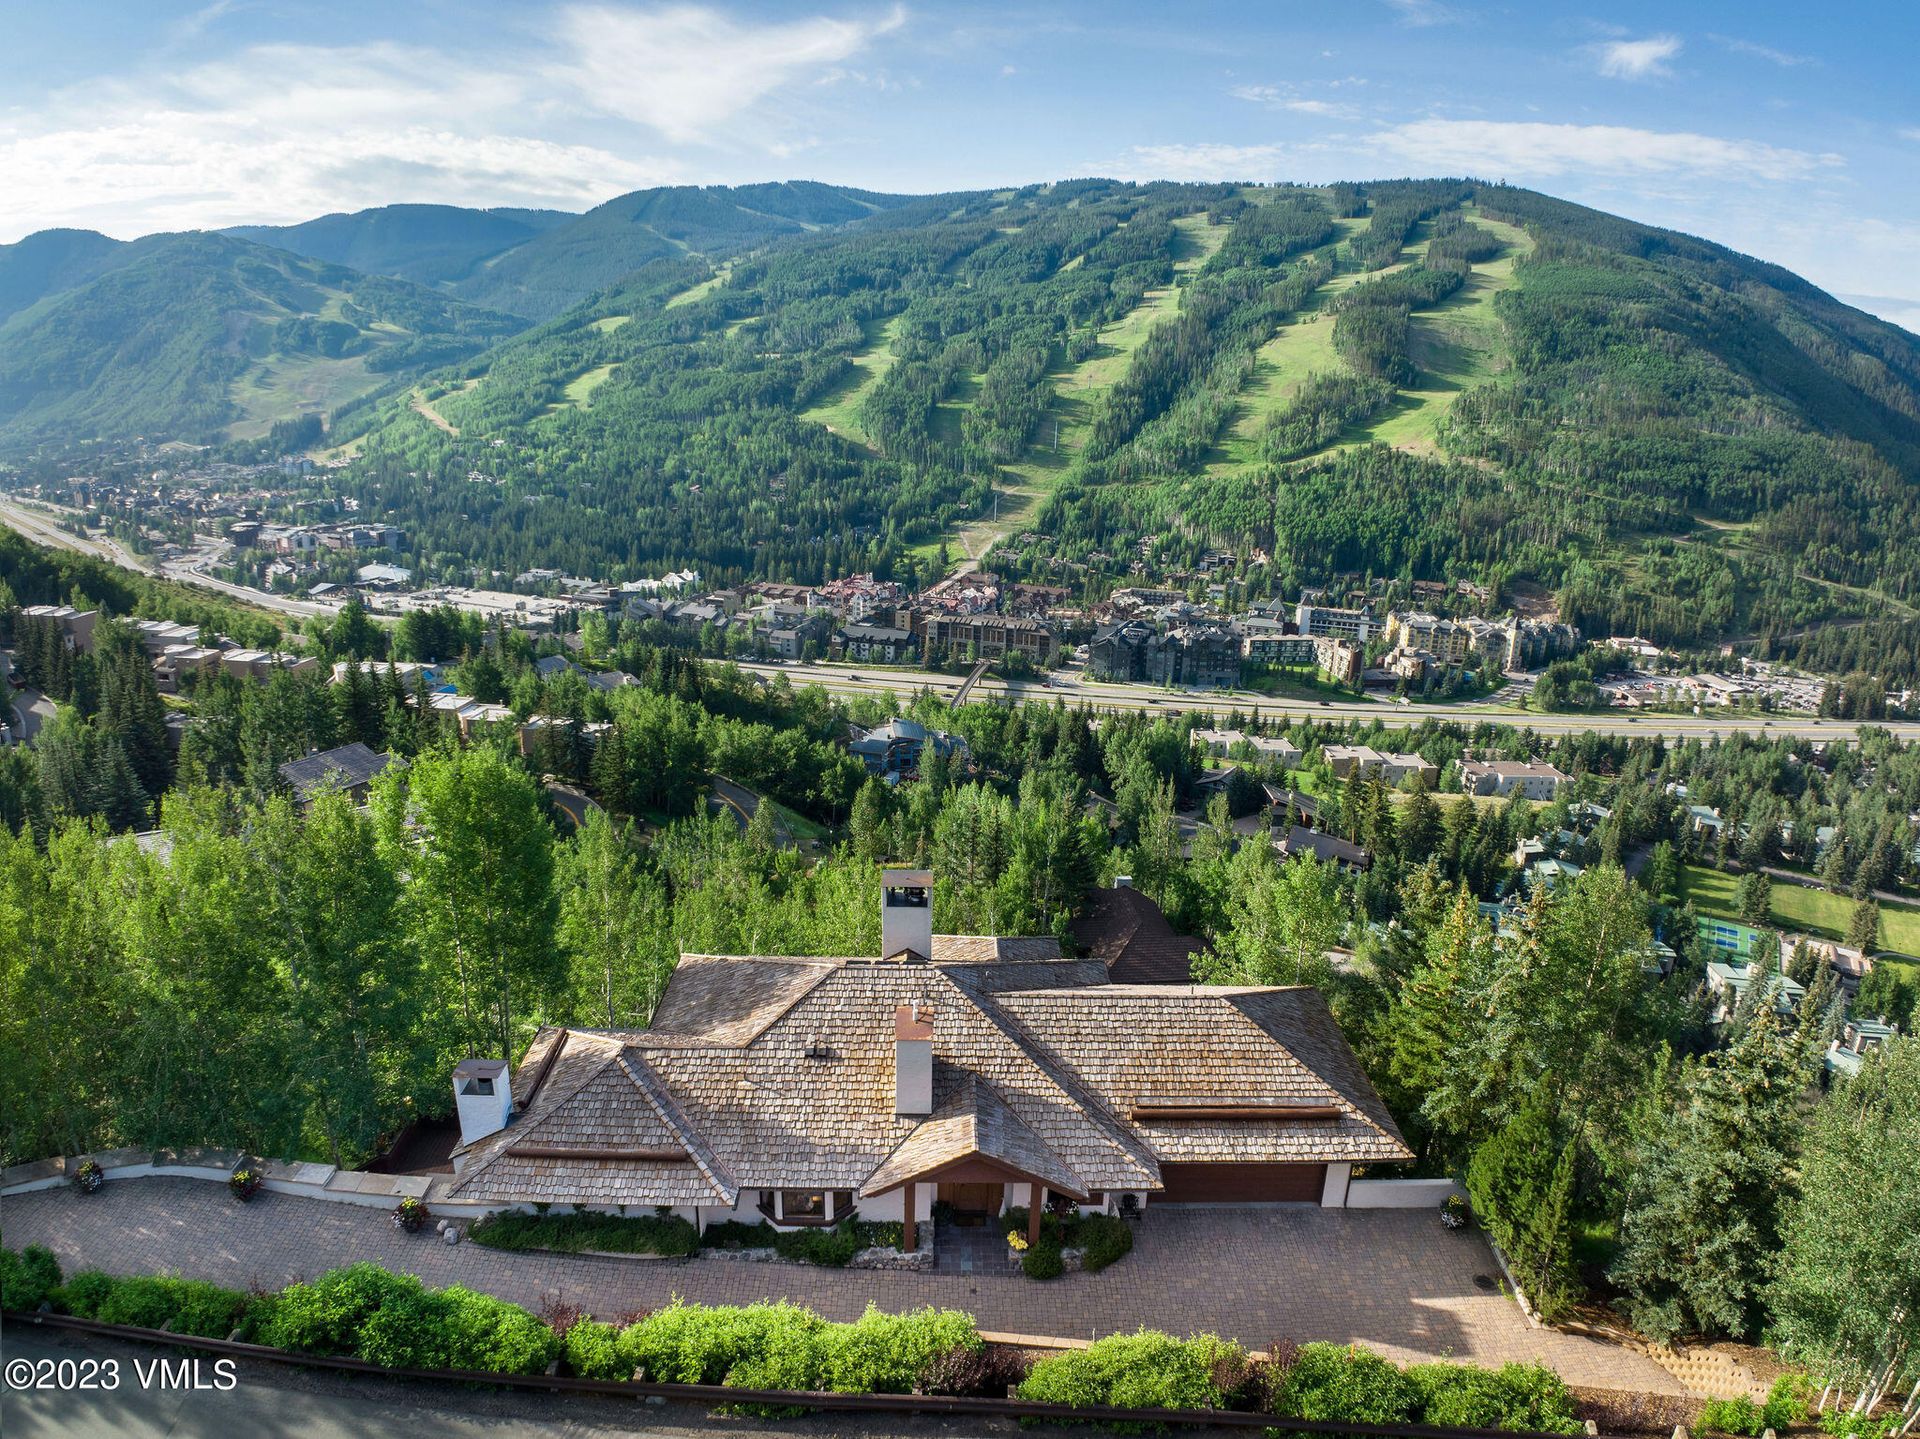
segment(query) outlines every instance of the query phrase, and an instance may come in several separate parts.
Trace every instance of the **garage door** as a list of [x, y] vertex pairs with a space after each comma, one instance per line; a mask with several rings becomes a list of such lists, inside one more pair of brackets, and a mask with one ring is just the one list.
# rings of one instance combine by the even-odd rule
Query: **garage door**
[[1326, 1166], [1319, 1164], [1255, 1163], [1163, 1163], [1161, 1167], [1164, 1192], [1152, 1197], [1152, 1203], [1250, 1203], [1301, 1202], [1320, 1203]]

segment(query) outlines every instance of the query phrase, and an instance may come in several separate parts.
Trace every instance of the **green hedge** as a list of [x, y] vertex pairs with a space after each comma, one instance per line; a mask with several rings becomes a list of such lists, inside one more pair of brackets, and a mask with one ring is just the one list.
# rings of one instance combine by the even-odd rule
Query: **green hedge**
[[898, 1223], [847, 1218], [834, 1225], [778, 1230], [766, 1222], [746, 1223], [731, 1220], [709, 1226], [700, 1237], [700, 1247], [727, 1250], [772, 1249], [783, 1259], [831, 1267], [843, 1267], [862, 1250], [875, 1247], [903, 1248], [903, 1226]]
[[507, 1213], [485, 1217], [471, 1225], [467, 1237], [476, 1243], [502, 1250], [550, 1250], [576, 1252], [591, 1250], [619, 1253], [644, 1253], [675, 1257], [693, 1255], [700, 1246], [699, 1230], [689, 1220], [666, 1213], [635, 1217], [585, 1213], [531, 1215]]
[[1018, 1388], [1019, 1398], [1079, 1407], [1228, 1408], [1256, 1410], [1287, 1418], [1384, 1424], [1409, 1423], [1576, 1433], [1580, 1430], [1566, 1385], [1551, 1370], [1513, 1363], [1495, 1371], [1437, 1362], [1402, 1371], [1387, 1360], [1357, 1346], [1312, 1343], [1260, 1362], [1238, 1347], [1207, 1334], [1184, 1340], [1144, 1329], [1136, 1334], [1109, 1336], [1082, 1350], [1042, 1359]]
[[350, 1355], [389, 1367], [443, 1368], [525, 1374], [542, 1372], [559, 1351], [559, 1339], [545, 1323], [519, 1306], [460, 1287], [431, 1291], [414, 1276], [393, 1274], [373, 1264], [363, 1263], [327, 1273], [311, 1283], [296, 1284], [255, 1303], [252, 1319], [256, 1341], [297, 1353]]
[[1135, 1334], [1115, 1335], [1098, 1340], [1088, 1348], [1041, 1359], [1018, 1388], [1018, 1398], [1079, 1408], [1105, 1406], [1193, 1409], [1224, 1407], [1228, 1391], [1222, 1376], [1246, 1365], [1244, 1351], [1209, 1334], [1182, 1341], [1164, 1333], [1142, 1330]]
[[61, 1283], [61, 1271], [54, 1255], [43, 1246], [29, 1245], [21, 1252], [0, 1248], [0, 1307], [10, 1310], [29, 1312], [37, 1309]]

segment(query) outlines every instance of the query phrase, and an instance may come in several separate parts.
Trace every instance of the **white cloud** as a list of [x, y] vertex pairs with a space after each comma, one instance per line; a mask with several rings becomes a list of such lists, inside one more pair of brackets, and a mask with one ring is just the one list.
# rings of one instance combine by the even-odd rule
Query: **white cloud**
[[1920, 142], [1920, 126], [1901, 127], [1897, 133], [1904, 140], [1915, 142]]
[[1333, 118], [1350, 118], [1357, 113], [1352, 107], [1329, 101], [1297, 97], [1280, 87], [1269, 85], [1244, 85], [1232, 88], [1229, 93], [1235, 98], [1294, 113]]
[[822, 16], [768, 25], [744, 26], [717, 10], [689, 5], [646, 11], [583, 4], [562, 12], [557, 30], [570, 55], [554, 72], [576, 87], [586, 101], [603, 112], [650, 126], [676, 142], [702, 139], [790, 81], [838, 65], [905, 23], [905, 11], [898, 6], [874, 20], [849, 20]]
[[1366, 137], [1367, 148], [1412, 165], [1417, 172], [1520, 178], [1575, 176], [1648, 177], [1684, 175], [1746, 181], [1799, 180], [1844, 163], [1842, 156], [1780, 147], [1752, 140], [1728, 139], [1689, 132], [1662, 132], [1624, 126], [1430, 119], [1395, 126]]
[[[0, 113], [0, 243], [49, 225], [88, 225], [123, 237], [159, 230], [284, 221], [399, 201], [584, 208], [631, 189], [711, 175], [678, 156], [672, 143], [697, 136], [776, 161], [817, 144], [802, 120], [767, 103], [779, 89], [837, 74], [837, 64], [904, 20], [898, 9], [859, 22], [812, 18], [752, 27], [697, 6], [642, 11], [596, 6], [566, 10], [551, 48], [500, 59], [388, 43], [342, 46], [262, 43], [199, 62], [85, 82]], [[199, 14], [210, 22], [224, 12], [218, 2]], [[642, 122], [660, 135], [634, 131], [628, 121]], [[877, 81], [850, 71], [836, 78]]]
[[1416, 27], [1427, 27], [1458, 22], [1463, 18], [1460, 12], [1439, 0], [1386, 0], [1387, 4], [1398, 14], [1403, 24]]
[[1765, 60], [1781, 67], [1792, 67], [1816, 63], [1814, 57], [1784, 51], [1758, 43], [1738, 38], [1710, 33], [1709, 39], [1731, 52]]
[[1683, 43], [1679, 37], [1671, 34], [1663, 34], [1635, 40], [1613, 40], [1592, 47], [1600, 74], [1607, 77], [1635, 80], [1663, 77], [1671, 73], [1668, 62], [1680, 53]]
[[1147, 180], [1160, 179], [1188, 181], [1263, 180], [1275, 178], [1290, 148], [1276, 144], [1241, 145], [1203, 142], [1199, 143], [1134, 146], [1119, 167], [1118, 178]]

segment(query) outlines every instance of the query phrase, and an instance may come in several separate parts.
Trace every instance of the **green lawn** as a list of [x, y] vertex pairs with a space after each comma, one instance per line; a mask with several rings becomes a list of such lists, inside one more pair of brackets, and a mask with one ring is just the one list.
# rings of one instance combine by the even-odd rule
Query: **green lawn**
[[[1771, 887], [1770, 920], [1778, 928], [1836, 939], [1844, 938], [1855, 902], [1848, 897], [1775, 879]], [[1733, 899], [1739, 876], [1688, 864], [1682, 868], [1682, 900], [1690, 900], [1701, 913], [1729, 919], [1739, 919]], [[1920, 953], [1920, 908], [1881, 903], [1880, 946], [1902, 953]]]
[[564, 393], [569, 404], [580, 407], [587, 405], [594, 390], [608, 378], [616, 366], [609, 363], [594, 368], [577, 377], [565, 387]]

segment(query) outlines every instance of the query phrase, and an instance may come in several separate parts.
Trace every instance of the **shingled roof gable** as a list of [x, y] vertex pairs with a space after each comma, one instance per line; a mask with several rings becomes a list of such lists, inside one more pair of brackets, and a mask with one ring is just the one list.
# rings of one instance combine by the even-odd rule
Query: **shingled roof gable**
[[[1386, 1109], [1348, 1052], [1322, 996], [1310, 988], [1262, 989], [1209, 986], [1109, 986], [1087, 989], [1026, 991], [1001, 995], [996, 1002], [1020, 1021], [1116, 1113], [1128, 1116], [1129, 1126], [1161, 1161], [1323, 1162], [1334, 1154], [1356, 1161], [1390, 1162], [1412, 1157]], [[1250, 1104], [1281, 1101], [1334, 1104], [1342, 1113], [1337, 1120], [1261, 1119], [1151, 1120], [1131, 1116], [1137, 1103]]]
[[738, 1046], [752, 1042], [825, 979], [838, 966], [848, 963], [844, 959], [787, 957], [747, 958], [694, 954], [681, 959], [652, 1017], [651, 1033], [685, 1035], [715, 1046]]
[[1085, 1201], [1089, 1185], [1040, 1139], [1014, 1112], [991, 1085], [969, 1075], [946, 1102], [913, 1129], [861, 1189], [862, 1196], [876, 1195], [971, 1158], [986, 1159], [1022, 1176], [1040, 1180], [1050, 1188]]

